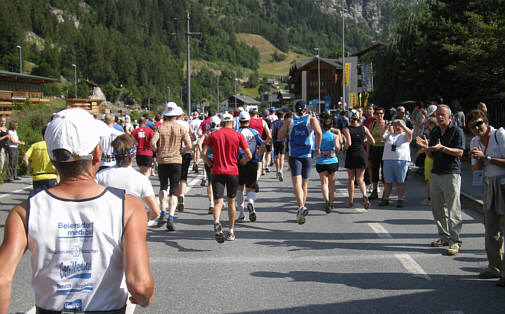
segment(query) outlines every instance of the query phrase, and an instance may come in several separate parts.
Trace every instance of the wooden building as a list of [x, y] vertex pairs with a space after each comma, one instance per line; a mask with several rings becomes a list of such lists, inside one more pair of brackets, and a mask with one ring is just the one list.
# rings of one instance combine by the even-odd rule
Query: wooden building
[[37, 76], [20, 73], [9, 72], [0, 70], [0, 115], [11, 115], [14, 111], [15, 104], [21, 104], [28, 100], [34, 103], [48, 103], [50, 99], [44, 98], [43, 91], [43, 84], [54, 83], [58, 81], [57, 79]]

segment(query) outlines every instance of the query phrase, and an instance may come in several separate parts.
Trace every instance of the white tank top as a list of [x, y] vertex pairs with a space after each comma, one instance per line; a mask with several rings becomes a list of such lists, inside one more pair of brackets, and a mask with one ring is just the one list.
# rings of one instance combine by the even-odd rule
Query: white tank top
[[122, 259], [123, 253], [121, 244], [124, 225], [124, 190], [107, 187], [103, 193], [93, 198], [81, 200], [68, 200], [59, 198], [51, 194], [46, 190], [34, 190], [28, 200], [28, 248], [31, 252], [32, 276], [32, 284], [35, 294], [36, 305], [42, 309], [58, 311], [69, 309], [84, 311], [103, 311], [119, 309], [125, 306], [128, 294], [126, 286]]

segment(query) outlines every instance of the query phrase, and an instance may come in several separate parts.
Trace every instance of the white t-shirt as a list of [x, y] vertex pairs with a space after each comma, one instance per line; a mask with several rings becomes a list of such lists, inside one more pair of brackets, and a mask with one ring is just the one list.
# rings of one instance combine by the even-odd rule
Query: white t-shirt
[[[189, 134], [191, 126], [190, 127], [190, 123], [184, 120], [176, 120], [176, 122], [184, 127], [188, 133]], [[186, 154], [190, 154], [193, 152], [190, 150], [186, 152]], [[181, 147], [184, 148], [185, 146], [184, 142], [183, 142]]]
[[[410, 141], [408, 141], [407, 134], [403, 132], [399, 134], [395, 134], [388, 131], [386, 133], [386, 138], [384, 142], [385, 143], [384, 147], [383, 160], [394, 160], [411, 161], [410, 154]], [[395, 145], [397, 150], [392, 151], [392, 146]]]
[[[505, 129], [501, 128], [497, 130], [491, 126], [488, 126], [490, 129], [489, 137], [490, 135], [488, 146], [486, 151], [485, 144], [480, 142], [480, 137], [478, 136], [473, 137], [470, 144], [470, 150], [479, 146], [480, 144], [480, 149], [484, 152], [485, 150], [485, 155], [496, 158], [505, 158]], [[484, 169], [484, 176], [489, 177], [500, 176], [505, 174], [505, 169], [497, 166], [486, 161]], [[472, 166], [477, 162], [476, 159], [472, 158]], [[498, 140], [498, 143], [495, 141]]]
[[116, 165], [115, 156], [114, 158], [113, 152], [113, 148], [111, 144], [117, 136], [121, 135], [124, 133], [114, 128], [110, 128], [110, 132], [109, 135], [101, 137], [102, 154], [101, 159], [100, 166], [106, 166], [108, 167]]
[[196, 137], [197, 131], [203, 121], [200, 119], [194, 119], [190, 121], [191, 128], [193, 129], [193, 133], [195, 134]]
[[[8, 134], [14, 139], [12, 140], [19, 141], [19, 136], [18, 138], [17, 131], [15, 130], [8, 130]], [[18, 144], [15, 144], [9, 140], [8, 142], [8, 146], [12, 148], [17, 148], [18, 146]]]
[[131, 194], [141, 199], [155, 194], [149, 179], [131, 167], [119, 167], [115, 166], [113, 167], [107, 168], [100, 171], [95, 175], [95, 181], [99, 184], [116, 188], [123, 189], [129, 194]]

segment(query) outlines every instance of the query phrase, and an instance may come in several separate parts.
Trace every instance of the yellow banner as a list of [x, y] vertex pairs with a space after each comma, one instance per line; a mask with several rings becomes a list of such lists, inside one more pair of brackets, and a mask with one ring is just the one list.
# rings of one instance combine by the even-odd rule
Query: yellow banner
[[356, 93], [350, 93], [349, 95], [351, 108], [355, 108], [355, 107], [359, 106], [358, 98], [358, 94]]
[[349, 86], [350, 72], [350, 67], [351, 63], [345, 63], [344, 72], [344, 82], [345, 86]]

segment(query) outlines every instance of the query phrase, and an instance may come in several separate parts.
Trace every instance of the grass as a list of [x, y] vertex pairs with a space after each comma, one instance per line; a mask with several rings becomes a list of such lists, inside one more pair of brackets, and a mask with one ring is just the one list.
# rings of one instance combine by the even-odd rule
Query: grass
[[[260, 52], [260, 57], [259, 72], [260, 76], [270, 77], [288, 76], [290, 67], [296, 62], [312, 58], [290, 51], [285, 53], [280, 50], [262, 36], [253, 34], [246, 34], [242, 33], [236, 35], [237, 39], [238, 40], [251, 46], [255, 46]], [[286, 55], [286, 60], [279, 62], [271, 62], [271, 57], [274, 52]]]
[[238, 90], [238, 93], [241, 94], [246, 95], [254, 99], [258, 99], [256, 98], [260, 96], [259, 95], [258, 88], [240, 88], [240, 90]]

